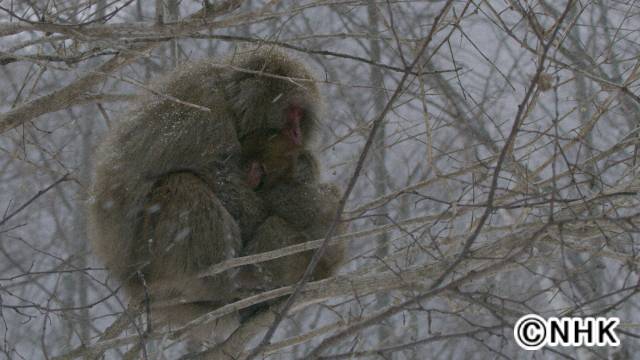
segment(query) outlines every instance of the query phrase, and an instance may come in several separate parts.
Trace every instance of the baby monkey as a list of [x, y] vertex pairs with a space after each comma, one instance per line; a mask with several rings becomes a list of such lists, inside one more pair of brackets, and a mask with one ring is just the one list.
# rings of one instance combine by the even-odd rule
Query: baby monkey
[[[244, 255], [266, 252], [324, 237], [336, 213], [340, 192], [333, 184], [319, 184], [319, 169], [317, 161], [309, 150], [293, 147], [287, 134], [277, 134], [268, 138], [261, 152], [255, 157], [248, 160], [247, 177], [261, 199], [269, 216], [256, 232], [255, 236], [245, 243]], [[309, 263], [313, 252], [309, 251], [254, 265], [262, 275], [258, 287], [267, 289], [294, 284], [299, 280]], [[341, 246], [331, 246], [314, 271], [313, 279], [321, 279], [331, 276], [342, 259], [343, 250]]]
[[311, 120], [304, 117], [304, 109], [292, 103], [285, 111], [284, 118], [285, 118], [284, 127], [280, 129], [268, 129], [254, 132], [241, 139], [242, 156], [247, 170], [247, 184], [256, 191], [263, 187], [272, 187], [280, 181], [285, 181], [293, 177], [294, 167], [299, 155], [306, 145], [303, 135], [303, 123]]

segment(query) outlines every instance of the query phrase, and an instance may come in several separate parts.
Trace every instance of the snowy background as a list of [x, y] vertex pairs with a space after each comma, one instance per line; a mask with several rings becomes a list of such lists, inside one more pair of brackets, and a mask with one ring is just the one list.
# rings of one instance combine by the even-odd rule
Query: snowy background
[[[638, 127], [640, 119], [640, 7], [637, 1], [440, 0], [416, 1], [212, 1], [214, 8], [229, 3], [229, 11], [203, 13], [201, 1], [157, 0], [0, 1], [0, 359], [67, 359], [104, 353], [107, 359], [132, 358], [177, 359], [191, 351], [182, 339], [162, 331], [146, 334], [143, 326], [131, 326], [113, 336], [103, 333], [127, 308], [127, 300], [92, 252], [86, 233], [85, 203], [91, 200], [92, 155], [107, 131], [124, 116], [148, 83], [191, 59], [222, 58], [235, 48], [254, 44], [279, 45], [313, 69], [326, 102], [322, 133], [314, 146], [322, 162], [322, 177], [346, 189], [375, 122], [381, 122], [342, 217], [348, 222], [348, 255], [336, 280], [319, 287], [317, 300], [286, 319], [259, 358], [290, 359], [309, 357], [391, 359], [531, 359], [535, 358], [628, 359], [640, 351], [639, 280]], [[548, 316], [619, 316], [620, 348], [548, 348], [533, 353], [519, 349], [513, 339], [513, 323], [528, 312]], [[258, 344], [255, 339], [246, 343], [246, 353]]]

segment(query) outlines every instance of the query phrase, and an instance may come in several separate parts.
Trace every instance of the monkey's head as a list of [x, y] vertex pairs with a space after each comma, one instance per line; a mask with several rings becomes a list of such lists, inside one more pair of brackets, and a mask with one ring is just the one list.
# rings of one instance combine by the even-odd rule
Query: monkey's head
[[249, 186], [255, 188], [265, 181], [274, 182], [287, 176], [297, 154], [306, 147], [314, 133], [318, 121], [321, 102], [318, 89], [310, 72], [299, 62], [289, 57], [285, 53], [273, 48], [252, 50], [245, 56], [240, 56], [230, 62], [234, 69], [224, 90], [230, 105], [230, 110], [236, 120], [236, 130], [239, 137], [247, 169]]
[[241, 142], [253, 141], [257, 138], [273, 137], [278, 136], [292, 148], [303, 148], [314, 134], [320, 111], [320, 96], [311, 73], [299, 62], [273, 47], [250, 51], [246, 56], [240, 56], [230, 62], [234, 69], [225, 89], [232, 113], [236, 119], [236, 130]]

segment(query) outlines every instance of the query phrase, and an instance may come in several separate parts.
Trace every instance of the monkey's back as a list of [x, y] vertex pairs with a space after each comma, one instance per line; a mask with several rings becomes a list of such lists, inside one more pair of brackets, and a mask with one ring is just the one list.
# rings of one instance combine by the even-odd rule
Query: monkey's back
[[[154, 95], [147, 97], [134, 107], [129, 115], [113, 129], [98, 150], [92, 202], [90, 206], [90, 233], [96, 253], [119, 280], [123, 281], [146, 260], [135, 258], [136, 248], [143, 246], [148, 239], [141, 238], [141, 223], [150, 194], [160, 180], [173, 173], [190, 172], [200, 177], [215, 194], [225, 194], [219, 199], [234, 219], [238, 219], [244, 231], [252, 231], [264, 217], [260, 201], [245, 184], [239, 164], [240, 149], [233, 120], [220, 89], [224, 87], [221, 70], [211, 60], [186, 66], [152, 87]], [[211, 109], [206, 111], [193, 105]]]

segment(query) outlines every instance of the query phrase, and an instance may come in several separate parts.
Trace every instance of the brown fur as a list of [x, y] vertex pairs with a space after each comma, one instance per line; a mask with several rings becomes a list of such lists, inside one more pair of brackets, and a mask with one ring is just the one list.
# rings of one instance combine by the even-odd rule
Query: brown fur
[[[289, 172], [276, 174], [278, 181], [266, 180], [267, 186], [258, 192], [267, 212], [270, 216], [259, 228], [255, 236], [245, 245], [244, 254], [259, 253], [278, 249], [312, 240], [323, 238], [326, 234], [336, 213], [340, 192], [333, 184], [318, 184], [318, 163], [310, 152], [303, 151], [293, 159], [288, 159], [289, 164], [278, 165], [278, 168], [288, 168]], [[309, 263], [313, 252], [309, 251], [270, 261], [256, 265], [259, 273], [264, 274], [262, 287], [273, 288], [292, 284], [299, 280]], [[332, 275], [342, 259], [343, 248], [339, 246], [331, 246], [314, 271], [313, 279], [322, 279]]]
[[[305, 120], [302, 124], [304, 143], [308, 143], [318, 118], [319, 96], [310, 74], [303, 65], [277, 50], [266, 49], [233, 56], [222, 65], [210, 60], [187, 65], [154, 87], [155, 92], [208, 108], [210, 113], [157, 95], [145, 100], [110, 133], [98, 152], [93, 201], [90, 206], [90, 229], [95, 251], [133, 299], [141, 300], [149, 295], [152, 302], [183, 298], [188, 304], [167, 308], [160, 316], [179, 323], [240, 297], [246, 289], [237, 276], [239, 271], [229, 271], [215, 278], [197, 279], [195, 274], [218, 262], [248, 252], [244, 247], [249, 241], [252, 250], [259, 251], [285, 246], [294, 240], [281, 240], [284, 233], [297, 232], [296, 243], [318, 234], [321, 224], [301, 223], [294, 212], [302, 211], [309, 216], [323, 214], [328, 203], [322, 199], [324, 185], [318, 185], [315, 165], [304, 175], [287, 175], [306, 171], [294, 164], [299, 152], [282, 156], [282, 147], [267, 147], [265, 137], [283, 126], [284, 113], [291, 104], [305, 108]], [[243, 162], [250, 147], [254, 157], [269, 149], [274, 153], [266, 157], [282, 168], [274, 172], [267, 190], [258, 194], [247, 186]], [[289, 274], [289, 269], [270, 271], [276, 277]], [[295, 81], [267, 76], [262, 73], [302, 79]], [[169, 314], [180, 314], [177, 320]]]

